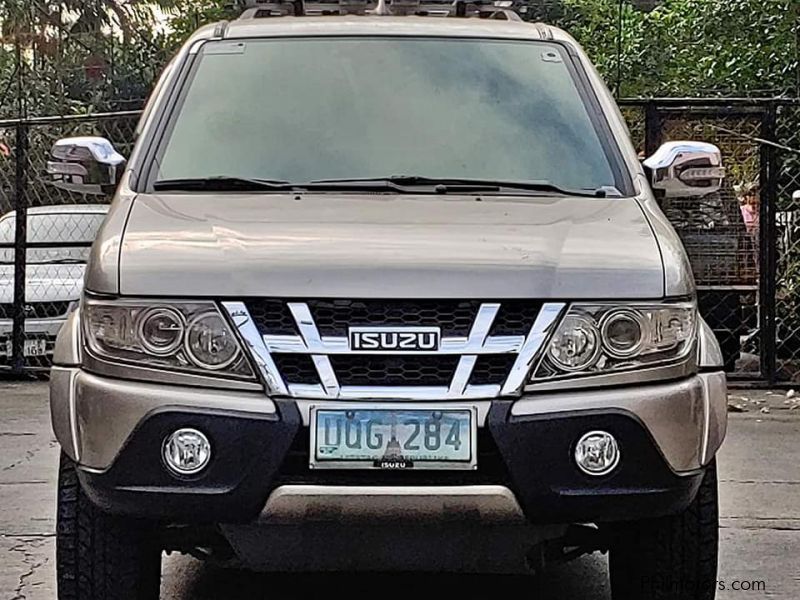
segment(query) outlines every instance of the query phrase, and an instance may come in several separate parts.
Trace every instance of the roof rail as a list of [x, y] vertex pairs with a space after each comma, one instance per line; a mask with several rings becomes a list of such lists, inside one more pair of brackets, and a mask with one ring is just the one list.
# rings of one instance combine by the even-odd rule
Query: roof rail
[[515, 9], [516, 0], [323, 0], [319, 1], [305, 0], [239, 0], [245, 10], [239, 19], [251, 19], [282, 16], [361, 15], [365, 14], [400, 16], [411, 15], [430, 16], [473, 17], [522, 21]]

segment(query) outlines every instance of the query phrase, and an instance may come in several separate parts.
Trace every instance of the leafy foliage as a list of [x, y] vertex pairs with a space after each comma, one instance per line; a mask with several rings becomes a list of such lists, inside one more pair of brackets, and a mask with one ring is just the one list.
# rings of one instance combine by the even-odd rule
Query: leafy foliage
[[[18, 111], [30, 115], [46, 115], [121, 110], [140, 107], [169, 53], [166, 34], [157, 31], [155, 4], [135, 1], [109, 0], [0, 0], [0, 22], [2, 26], [2, 51], [0, 57], [0, 114], [4, 117], [17, 116]], [[21, 65], [17, 70], [17, 56]]]
[[[546, 21], [565, 28], [583, 44], [609, 83], [621, 96], [696, 95], [745, 95], [800, 94], [800, 66], [798, 62], [800, 30], [800, 3], [796, 0], [526, 0], [527, 18]], [[139, 108], [163, 64], [189, 34], [203, 24], [235, 17], [239, 11], [234, 0], [0, 0], [0, 27], [3, 35], [0, 56], [0, 116], [16, 116], [19, 97], [14, 48], [20, 45], [24, 76], [22, 97], [26, 114], [57, 114]]]
[[584, 46], [612, 87], [619, 83], [619, 94], [625, 96], [670, 96], [798, 94], [800, 18], [800, 4], [795, 0], [664, 0], [649, 11], [640, 10], [626, 0], [563, 0], [558, 7], [542, 11], [540, 0], [530, 0], [530, 12], [537, 17], [543, 16], [570, 32]]

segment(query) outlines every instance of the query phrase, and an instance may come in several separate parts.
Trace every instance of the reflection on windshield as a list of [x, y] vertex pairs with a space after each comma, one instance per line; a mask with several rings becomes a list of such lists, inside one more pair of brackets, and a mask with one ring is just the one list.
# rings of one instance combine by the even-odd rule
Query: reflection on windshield
[[208, 43], [160, 162], [159, 179], [198, 178], [211, 174], [301, 182], [316, 180], [413, 174], [428, 177], [550, 181], [563, 188], [590, 189], [617, 185], [608, 159], [558, 46], [537, 42], [379, 38], [339, 39], [304, 39]]

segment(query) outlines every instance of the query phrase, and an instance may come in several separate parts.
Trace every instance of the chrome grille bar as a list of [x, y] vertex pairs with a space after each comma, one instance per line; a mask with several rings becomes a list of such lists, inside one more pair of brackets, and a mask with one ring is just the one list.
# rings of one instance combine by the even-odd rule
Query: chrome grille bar
[[248, 310], [243, 302], [223, 302], [222, 306], [231, 319], [245, 343], [256, 366], [269, 390], [275, 394], [282, 395], [288, 395], [288, 390], [267, 348], [261, 335], [252, 319]]
[[[319, 341], [308, 345], [301, 336], [277, 335], [267, 335], [262, 336], [264, 343], [269, 351], [275, 353], [336, 354], [386, 354], [386, 350], [351, 350], [347, 337], [321, 337]], [[447, 354], [455, 354], [459, 355], [468, 354], [490, 354], [519, 353], [525, 341], [525, 336], [497, 336], [486, 338], [482, 343], [478, 343], [472, 338], [442, 338], [439, 350], [418, 350], [404, 351], [404, 355]]]

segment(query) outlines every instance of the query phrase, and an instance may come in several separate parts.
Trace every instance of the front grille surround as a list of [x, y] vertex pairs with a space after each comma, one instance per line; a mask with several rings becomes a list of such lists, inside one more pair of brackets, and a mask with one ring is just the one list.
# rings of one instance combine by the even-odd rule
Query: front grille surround
[[[261, 299], [242, 302], [222, 302], [223, 307], [242, 337], [271, 394], [299, 398], [337, 400], [432, 400], [489, 399], [504, 395], [518, 395], [565, 308], [565, 304], [517, 300], [502, 302], [411, 300], [297, 300]], [[348, 336], [349, 328], [366, 326], [394, 328], [440, 326], [442, 335], [438, 350], [352, 350]]]

